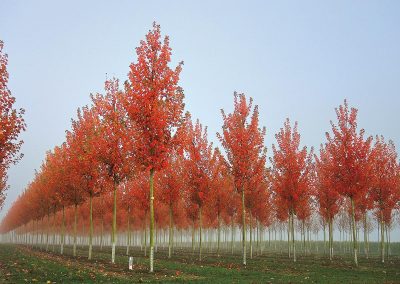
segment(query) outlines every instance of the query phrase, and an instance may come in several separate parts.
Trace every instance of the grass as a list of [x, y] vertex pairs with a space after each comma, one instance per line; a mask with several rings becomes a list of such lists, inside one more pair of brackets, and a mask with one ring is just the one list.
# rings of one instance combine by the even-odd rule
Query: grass
[[116, 264], [110, 264], [111, 252], [110, 248], [104, 248], [102, 252], [97, 246], [94, 250], [93, 260], [87, 260], [87, 249], [79, 247], [77, 258], [72, 257], [72, 247], [66, 247], [64, 257], [58, 254], [20, 245], [0, 244], [0, 283], [133, 283], [154, 282], [165, 283], [180, 282], [211, 283], [400, 283], [400, 260], [399, 256], [394, 256], [383, 265], [377, 256], [366, 260], [361, 254], [359, 260], [359, 267], [354, 267], [350, 256], [336, 257], [332, 263], [322, 255], [299, 256], [296, 264], [284, 254], [266, 251], [263, 255], [249, 259], [246, 267], [242, 267], [240, 255], [225, 254], [218, 257], [212, 253], [205, 253], [202, 262], [198, 262], [197, 255], [193, 255], [189, 249], [176, 249], [172, 258], [167, 259], [167, 249], [159, 249], [156, 255], [155, 267], [156, 271], [153, 275], [148, 273], [148, 258], [144, 257], [140, 248], [135, 248], [130, 252], [134, 259], [134, 271], [128, 270], [128, 257], [124, 255], [125, 247], [117, 247]]

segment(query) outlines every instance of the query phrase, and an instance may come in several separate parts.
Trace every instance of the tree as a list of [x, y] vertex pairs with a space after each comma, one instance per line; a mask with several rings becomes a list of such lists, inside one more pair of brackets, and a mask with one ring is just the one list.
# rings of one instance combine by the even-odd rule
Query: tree
[[22, 158], [22, 154], [18, 154], [19, 151], [23, 142], [22, 140], [17, 140], [20, 133], [25, 130], [26, 126], [23, 116], [25, 111], [21, 108], [18, 110], [14, 108], [15, 99], [8, 88], [8, 81], [9, 75], [7, 69], [8, 59], [8, 55], [3, 52], [3, 41], [0, 40], [0, 209], [2, 208], [5, 197], [5, 192], [7, 189], [7, 170], [11, 164], [15, 164]]
[[184, 186], [183, 177], [184, 173], [183, 169], [184, 169], [182, 156], [175, 150], [170, 157], [170, 160], [167, 167], [161, 171], [159, 176], [160, 192], [160, 197], [162, 202], [168, 206], [169, 214], [169, 233], [168, 258], [171, 258], [172, 251], [173, 233], [174, 222], [176, 215], [177, 207], [180, 205], [182, 197], [182, 191]]
[[268, 202], [270, 198], [270, 189], [267, 178], [267, 170], [265, 167], [265, 157], [263, 157], [257, 161], [259, 162], [254, 162], [253, 168], [251, 170], [251, 177], [248, 181], [246, 186], [245, 203], [246, 208], [249, 214], [250, 244], [250, 258], [253, 259], [253, 225], [255, 224], [259, 227], [257, 224], [260, 219], [264, 220], [268, 219], [269, 210], [268, 206]]
[[398, 172], [397, 155], [393, 141], [386, 143], [383, 136], [376, 136], [375, 142], [371, 154], [371, 162], [373, 178], [372, 179], [372, 184], [370, 188], [370, 196], [374, 204], [374, 208], [379, 221], [381, 225], [381, 260], [383, 264], [385, 260], [385, 241], [384, 239], [385, 225], [390, 223], [392, 212], [396, 205], [399, 199], [399, 197], [396, 191], [399, 185], [397, 176]]
[[319, 207], [319, 213], [323, 219], [324, 229], [324, 235], [325, 233], [325, 224], [328, 224], [329, 240], [329, 254], [330, 260], [332, 260], [333, 254], [333, 222], [334, 218], [339, 211], [341, 204], [341, 198], [339, 194], [336, 189], [334, 181], [334, 177], [332, 174], [332, 157], [328, 154], [331, 154], [326, 150], [326, 146], [321, 145], [319, 158], [317, 155], [314, 155], [316, 163], [316, 197]]
[[105, 81], [105, 95], [100, 94], [92, 95], [93, 108], [100, 120], [100, 125], [98, 131], [98, 137], [96, 142], [97, 154], [96, 158], [99, 162], [101, 171], [113, 184], [113, 208], [112, 231], [111, 240], [112, 238], [112, 263], [115, 263], [115, 251], [117, 224], [117, 190], [123, 181], [135, 172], [135, 167], [133, 149], [131, 146], [134, 141], [132, 138], [134, 133], [134, 129], [127, 118], [126, 112], [123, 106], [123, 101], [125, 94], [119, 90], [119, 81], [115, 78]]
[[355, 216], [355, 202], [361, 196], [365, 195], [368, 186], [370, 171], [369, 157], [371, 150], [372, 137], [364, 138], [365, 129], [361, 129], [358, 133], [357, 116], [358, 110], [354, 108], [349, 109], [347, 101], [345, 99], [344, 104], [335, 109], [338, 122], [336, 126], [331, 120], [332, 134], [326, 132], [327, 144], [327, 150], [332, 158], [332, 174], [336, 188], [340, 195], [349, 198], [350, 202], [352, 223], [353, 239], [354, 262], [356, 266], [358, 265], [357, 252], [356, 225]]
[[142, 218], [140, 218], [141, 222], [142, 229], [144, 229], [144, 240], [145, 248], [144, 253], [146, 257], [147, 251], [147, 219], [150, 208], [150, 205], [148, 201], [150, 193], [147, 189], [148, 182], [150, 177], [144, 175], [140, 175], [133, 178], [128, 181], [126, 185], [126, 190], [131, 197], [134, 202], [134, 206], [136, 211], [140, 211]]
[[63, 199], [68, 202], [74, 206], [73, 241], [73, 256], [76, 256], [77, 234], [78, 210], [78, 205], [82, 204], [87, 198], [87, 194], [83, 190], [81, 186], [81, 176], [79, 172], [79, 167], [74, 166], [74, 162], [77, 158], [75, 154], [74, 146], [71, 147], [76, 141], [75, 137], [76, 133], [72, 131], [66, 131], [66, 142], [63, 146], [63, 150], [60, 159], [62, 163], [65, 174], [66, 173], [63, 177], [65, 189], [65, 193], [63, 195]]
[[[65, 227], [65, 207], [69, 206], [72, 202], [67, 197], [69, 193], [68, 180], [68, 174], [65, 170], [67, 161], [66, 156], [66, 144], [64, 143], [59, 147], [56, 146], [52, 152], [48, 152], [44, 166], [41, 175], [37, 177], [39, 178], [44, 175], [46, 182], [46, 187], [49, 194], [48, 200], [51, 205], [51, 209], [53, 210], [53, 229], [54, 231], [57, 211], [61, 208], [62, 212], [62, 225], [60, 253], [63, 254], [65, 237], [64, 239]], [[54, 251], [55, 237], [55, 231], [53, 234], [53, 249]]]
[[242, 236], [243, 258], [243, 264], [246, 265], [246, 218], [245, 197], [246, 185], [252, 177], [252, 170], [254, 167], [254, 163], [258, 163], [262, 160], [265, 160], [265, 149], [264, 144], [265, 128], [259, 129], [259, 118], [258, 106], [252, 107], [252, 97], [248, 103], [244, 94], [238, 94], [234, 92], [234, 109], [233, 113], [226, 115], [223, 109], [221, 111], [223, 119], [222, 134], [218, 133], [216, 134], [226, 152], [228, 166], [230, 173], [233, 177], [236, 191], [240, 193], [242, 197]]
[[280, 207], [280, 210], [286, 213], [289, 217], [289, 228], [291, 228], [291, 232], [293, 252], [293, 260], [296, 261], [296, 255], [294, 235], [294, 216], [299, 215], [299, 211], [303, 211], [306, 207], [310, 206], [313, 166], [312, 162], [313, 148], [308, 154], [307, 147], [300, 148], [300, 135], [297, 128], [297, 122], [291, 127], [289, 119], [286, 119], [284, 126], [275, 136], [278, 148], [273, 144], [273, 158], [271, 159], [272, 167], [272, 187], [276, 195], [276, 206]]
[[198, 208], [199, 232], [199, 260], [202, 261], [202, 225], [203, 209], [209, 197], [210, 187], [211, 187], [212, 167], [213, 152], [212, 143], [208, 143], [207, 134], [207, 128], [202, 126], [198, 119], [194, 126], [189, 118], [187, 121], [187, 140], [185, 150], [185, 159], [187, 178], [187, 188], [189, 203]]
[[171, 59], [171, 49], [169, 45], [169, 37], [165, 37], [162, 44], [161, 39], [160, 26], [154, 23], [153, 28], [146, 36], [146, 40], [141, 42], [137, 50], [137, 62], [130, 65], [129, 80], [125, 85], [126, 92], [125, 107], [129, 117], [136, 127], [133, 139], [133, 147], [136, 152], [136, 158], [142, 169], [150, 173], [150, 263], [150, 272], [154, 272], [154, 173], [162, 169], [166, 166], [170, 154], [176, 145], [180, 143], [176, 131], [182, 122], [184, 105], [183, 100], [184, 96], [183, 91], [178, 85], [179, 77], [182, 68], [183, 62], [179, 63], [177, 67], [173, 70], [168, 66]]
[[217, 256], [220, 256], [221, 223], [222, 216], [227, 209], [227, 207], [234, 205], [229, 203], [230, 195], [236, 196], [235, 192], [231, 189], [233, 189], [232, 179], [228, 171], [226, 164], [226, 162], [219, 149], [215, 147], [213, 154], [211, 162], [210, 176], [210, 186], [208, 202], [208, 206], [211, 213], [210, 215], [215, 217], [215, 213], [217, 214], [216, 219], [217, 217]]
[[73, 139], [69, 143], [69, 147], [74, 154], [69, 161], [74, 170], [77, 175], [79, 187], [81, 188], [85, 195], [89, 195], [89, 217], [90, 221], [89, 230], [89, 247], [88, 260], [92, 258], [93, 221], [93, 198], [100, 195], [102, 187], [98, 186], [98, 178], [100, 181], [99, 172], [100, 168], [97, 157], [100, 121], [94, 109], [89, 109], [88, 107], [84, 107], [80, 110], [78, 110], [77, 120], [73, 121], [72, 124]]

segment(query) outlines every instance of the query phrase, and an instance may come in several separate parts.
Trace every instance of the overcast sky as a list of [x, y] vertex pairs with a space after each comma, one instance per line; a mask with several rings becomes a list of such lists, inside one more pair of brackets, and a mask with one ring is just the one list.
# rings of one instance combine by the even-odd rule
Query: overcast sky
[[[162, 33], [170, 36], [174, 65], [182, 59], [185, 63], [180, 82], [185, 91], [186, 108], [204, 124], [209, 127], [209, 140], [216, 141], [215, 132], [220, 130], [222, 123], [220, 108], [231, 111], [233, 107], [233, 91], [238, 91], [252, 97], [260, 109], [260, 122], [267, 127], [266, 144], [270, 153], [275, 134], [283, 124], [286, 117], [298, 121], [303, 145], [318, 147], [325, 139], [324, 133], [330, 129], [329, 121], [336, 119], [334, 109], [347, 98], [350, 105], [359, 108], [359, 125], [372, 135], [380, 134], [395, 141], [396, 147], [400, 149], [400, 126], [399, 122], [400, 86], [400, 1], [196, 1], [105, 1], [29, 1], [1, 0], [0, 37], [4, 42], [9, 58], [10, 89], [17, 100], [17, 105], [26, 109], [27, 130], [22, 136], [25, 142], [22, 151], [25, 155], [22, 161], [9, 172], [10, 190], [1, 217], [34, 175], [34, 170], [39, 168], [47, 150], [62, 143], [77, 108], [89, 103], [89, 94], [102, 91], [106, 74], [126, 80], [129, 64], [136, 59], [135, 49], [156, 20], [161, 25]], [[399, 240], [398, 230], [391, 238]]]

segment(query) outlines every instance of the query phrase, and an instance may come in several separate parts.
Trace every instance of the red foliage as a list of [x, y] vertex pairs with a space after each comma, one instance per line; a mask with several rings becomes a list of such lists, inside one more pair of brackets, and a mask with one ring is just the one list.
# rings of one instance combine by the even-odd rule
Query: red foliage
[[318, 202], [319, 208], [319, 213], [323, 219], [327, 222], [332, 220], [339, 211], [342, 199], [336, 188], [332, 169], [333, 165], [332, 161], [332, 157], [325, 147], [321, 146], [319, 158], [316, 154], [315, 156], [316, 166], [316, 198]]
[[8, 58], [7, 54], [3, 53], [3, 41], [0, 40], [0, 210], [5, 198], [5, 192], [7, 188], [6, 181], [7, 183], [7, 170], [11, 164], [14, 164], [22, 158], [22, 154], [18, 154], [23, 141], [18, 139], [19, 134], [24, 131], [26, 126], [23, 117], [24, 109], [15, 110], [14, 106], [15, 100], [7, 86], [9, 75], [7, 71]]
[[213, 157], [212, 143], [208, 143], [207, 134], [207, 128], [203, 128], [198, 119], [195, 125], [193, 125], [190, 118], [188, 118], [186, 124], [187, 142], [185, 148], [185, 163], [188, 200], [190, 203], [196, 205], [201, 208], [209, 197], [209, 193], [211, 185], [211, 165]]
[[313, 172], [312, 157], [313, 149], [308, 154], [306, 146], [299, 150], [300, 144], [300, 135], [297, 129], [297, 121], [292, 129], [289, 119], [284, 122], [284, 128], [281, 128], [279, 133], [275, 135], [279, 149], [274, 145], [272, 146], [273, 150], [273, 157], [271, 160], [273, 166], [272, 173], [272, 187], [276, 195], [275, 203], [278, 208], [278, 212], [289, 214], [291, 213], [296, 214], [298, 218], [306, 218], [310, 203], [310, 199], [312, 192], [312, 176]]
[[349, 109], [346, 99], [343, 104], [336, 109], [336, 113], [338, 121], [337, 126], [331, 121], [332, 130], [332, 134], [326, 133], [327, 140], [326, 149], [332, 158], [332, 165], [331, 169], [332, 173], [333, 181], [338, 192], [342, 195], [356, 200], [361, 196], [365, 195], [368, 186], [370, 171], [370, 163], [367, 161], [371, 151], [372, 136], [364, 140], [364, 128], [357, 132], [357, 109], [353, 108]]
[[169, 156], [175, 146], [180, 143], [176, 135], [176, 129], [181, 125], [184, 106], [183, 101], [184, 95], [182, 89], [178, 86], [179, 76], [183, 63], [179, 63], [173, 71], [168, 65], [171, 59], [171, 49], [169, 46], [169, 39], [167, 35], [161, 43], [161, 39], [160, 26], [153, 23], [153, 29], [146, 36], [146, 40], [141, 42], [139, 47], [136, 50], [138, 58], [136, 63], [130, 64], [129, 81], [125, 84], [126, 94], [124, 104], [129, 117], [135, 125], [136, 129], [131, 138], [134, 144], [135, 154], [138, 164], [147, 170], [153, 170], [157, 171], [165, 167]]
[[96, 150], [97, 157], [95, 157], [99, 162], [103, 175], [108, 177], [111, 181], [117, 185], [121, 182], [134, 171], [134, 166], [132, 150], [132, 137], [134, 132], [134, 128], [127, 118], [125, 109], [122, 102], [125, 94], [119, 90], [119, 81], [114, 78], [105, 82], [105, 95], [100, 94], [92, 95], [93, 110], [100, 121], [97, 130], [96, 144], [97, 152]]
[[222, 127], [222, 134], [217, 133], [217, 136], [221, 142], [227, 154], [227, 160], [230, 171], [234, 178], [235, 189], [240, 192], [245, 189], [245, 184], [252, 178], [254, 163], [265, 159], [265, 151], [264, 144], [265, 128], [259, 129], [259, 118], [258, 106], [255, 106], [251, 116], [252, 104], [252, 98], [247, 102], [244, 94], [240, 94], [234, 93], [234, 109], [233, 113], [227, 115], [221, 109], [224, 123]]
[[398, 176], [399, 174], [399, 166], [397, 163], [397, 155], [393, 141], [386, 143], [383, 137], [377, 136], [372, 152], [371, 157], [372, 171], [373, 175], [369, 198], [373, 201], [377, 216], [382, 222], [382, 218], [385, 223], [390, 224], [393, 210], [398, 202], [400, 197], [398, 190], [400, 185]]

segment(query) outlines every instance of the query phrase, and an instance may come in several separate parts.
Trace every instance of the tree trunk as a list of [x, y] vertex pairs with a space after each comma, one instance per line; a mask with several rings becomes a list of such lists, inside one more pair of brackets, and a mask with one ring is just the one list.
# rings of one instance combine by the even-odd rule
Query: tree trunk
[[146, 258], [147, 254], [147, 214], [146, 212], [145, 217], [144, 233], [144, 255]]
[[326, 255], [326, 224], [324, 219], [323, 224], [323, 229], [324, 245], [324, 255]]
[[249, 221], [250, 237], [249, 235], [250, 239], [250, 259], [254, 258], [253, 257], [253, 249], [252, 236], [253, 238], [252, 233], [253, 230], [252, 225], [252, 215], [251, 211], [249, 211], [249, 215], [250, 219]]
[[101, 223], [101, 228], [100, 243], [100, 249], [102, 252], [103, 246], [103, 241], [104, 225], [104, 217], [102, 214]]
[[199, 259], [201, 262], [202, 258], [202, 209], [200, 206], [199, 211]]
[[41, 241], [40, 239], [41, 247], [40, 245], [41, 250], [43, 250], [43, 246], [44, 244], [43, 240], [44, 236], [43, 237], [44, 233], [43, 231], [44, 225], [44, 217], [42, 217], [41, 220], [41, 227], [42, 225], [41, 232]]
[[296, 251], [295, 244], [294, 227], [294, 215], [292, 211], [291, 216], [292, 214], [291, 219], [292, 225], [291, 223], [292, 234], [292, 238], [293, 254], [293, 261], [296, 262]]
[[218, 229], [217, 244], [217, 256], [220, 257], [220, 236], [221, 232], [220, 227], [220, 212], [218, 212]]
[[154, 169], [151, 169], [150, 172], [150, 268], [149, 272], [152, 273], [154, 272]]
[[329, 255], [331, 262], [333, 259], [333, 220], [330, 216], [329, 221]]
[[352, 216], [352, 220], [353, 238], [353, 242], [354, 258], [354, 262], [356, 266], [358, 266], [357, 251], [357, 247], [356, 230], [355, 215], [355, 211], [354, 200], [355, 199], [351, 198]]
[[61, 247], [60, 252], [62, 256], [63, 254], [64, 249], [65, 235], [65, 208], [63, 205], [62, 210], [62, 230], [61, 235], [62, 233], [61, 238]]
[[243, 265], [246, 265], [246, 223], [245, 216], [246, 212], [245, 207], [245, 195], [244, 188], [242, 188], [242, 240], [243, 258]]
[[288, 256], [290, 259], [291, 255], [291, 245], [290, 241], [291, 242], [290, 238], [291, 228], [291, 220], [292, 216], [291, 213], [289, 213], [288, 224], [287, 238], [288, 250]]
[[233, 256], [234, 250], [234, 220], [232, 215], [231, 224], [231, 253]]
[[172, 242], [173, 232], [172, 234], [173, 228], [173, 219], [172, 204], [170, 204], [169, 209], [169, 241], [168, 254], [168, 258], [171, 258], [172, 250]]
[[53, 218], [53, 252], [55, 252], [56, 236], [56, 212], [54, 207]]
[[381, 209], [381, 260], [383, 264], [385, 260], [385, 252], [384, 239], [384, 235], [385, 229], [384, 228], [385, 226], [383, 216], [383, 212]]
[[305, 225], [305, 221], [303, 218], [302, 223], [302, 227], [303, 243], [303, 255], [306, 255], [306, 238]]
[[115, 261], [115, 255], [116, 237], [116, 230], [117, 230], [116, 226], [117, 226], [116, 222], [117, 212], [116, 214], [117, 208], [117, 185], [115, 181], [114, 183], [113, 196], [114, 200], [113, 207], [113, 212], [112, 231], [112, 262], [114, 265]]
[[195, 223], [193, 219], [192, 234], [192, 253], [194, 256], [195, 248], [195, 244], [194, 246], [195, 242]]
[[387, 249], [387, 258], [389, 261], [390, 254], [391, 256], [390, 245], [390, 224], [385, 224], [386, 230], [386, 239], [387, 247], [386, 245]]
[[88, 259], [91, 260], [92, 258], [92, 246], [93, 228], [93, 216], [92, 199], [92, 194], [89, 195], [90, 214], [89, 218], [90, 220], [89, 237], [89, 250]]
[[77, 234], [77, 204], [74, 204], [74, 235], [73, 252], [73, 256], [76, 256], [76, 250]]
[[49, 240], [50, 224], [50, 214], [48, 211], [47, 218], [47, 229], [46, 244], [46, 251], [48, 251], [49, 244]]
[[130, 206], [128, 206], [128, 212], [127, 229], [127, 244], [126, 253], [127, 257], [129, 255], [130, 243], [131, 239], [130, 232]]

